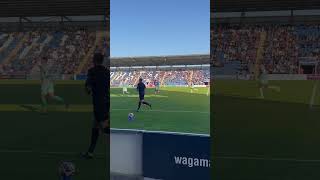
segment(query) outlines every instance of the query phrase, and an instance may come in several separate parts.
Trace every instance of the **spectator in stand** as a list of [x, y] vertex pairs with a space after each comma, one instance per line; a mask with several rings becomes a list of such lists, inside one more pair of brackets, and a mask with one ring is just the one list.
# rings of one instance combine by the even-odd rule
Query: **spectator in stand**
[[184, 69], [170, 70], [166, 69], [162, 70], [152, 69], [145, 69], [130, 71], [132, 70], [126, 71], [115, 71], [111, 72], [110, 76], [111, 82], [111, 86], [119, 86], [123, 82], [127, 84], [132, 86], [137, 83], [137, 79], [142, 78], [148, 83], [148, 86], [153, 87], [153, 81], [156, 79], [163, 82], [163, 85], [176, 86], [187, 86], [189, 81], [192, 81], [194, 85], [203, 85], [210, 80], [210, 73], [209, 68], [205, 69], [188, 69], [182, 68]]

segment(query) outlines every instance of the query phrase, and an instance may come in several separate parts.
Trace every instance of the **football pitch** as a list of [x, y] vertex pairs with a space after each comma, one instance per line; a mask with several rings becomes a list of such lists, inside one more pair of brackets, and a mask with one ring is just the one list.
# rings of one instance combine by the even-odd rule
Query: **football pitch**
[[[0, 113], [1, 117], [0, 136], [0, 156], [2, 160], [0, 179], [12, 179], [55, 180], [59, 179], [58, 173], [58, 166], [61, 161], [73, 161], [78, 172], [74, 178], [78, 180], [99, 179], [107, 179], [107, 173], [109, 170], [109, 161], [106, 154], [107, 148], [104, 139], [100, 138], [97, 146], [95, 159], [91, 160], [84, 160], [79, 157], [80, 153], [87, 150], [90, 140], [92, 121], [92, 116], [91, 97], [84, 92], [84, 81], [57, 81], [55, 87], [55, 94], [62, 97], [70, 103], [70, 107], [67, 111], [64, 106], [53, 102], [49, 102], [49, 113], [45, 115], [39, 113], [40, 107], [40, 86], [38, 81], [0, 80]], [[111, 88], [111, 124], [112, 128], [134, 129], [158, 131], [164, 131], [194, 133], [209, 134], [210, 130], [209, 96], [207, 96], [207, 88], [197, 88], [191, 93], [189, 88], [167, 88], [161, 88], [160, 94], [154, 95], [154, 89], [147, 89], [145, 99], [151, 103], [153, 107], [151, 111], [148, 107], [142, 107], [140, 112], [135, 112], [138, 102], [138, 96], [135, 89], [129, 89], [129, 94], [124, 96], [121, 88]], [[131, 112], [135, 113], [135, 119], [129, 122], [127, 116]]]
[[[259, 99], [259, 91], [257, 82], [253, 81], [231, 81], [216, 80], [214, 87], [214, 93], [212, 105], [213, 113], [212, 129], [213, 139], [213, 153], [212, 155], [214, 164], [213, 173], [213, 179], [234, 180], [299, 180], [320, 179], [320, 109], [316, 106], [312, 109], [308, 108], [315, 81], [270, 81], [269, 85], [275, 85], [280, 86], [281, 92], [266, 90], [264, 99]], [[315, 104], [320, 105], [320, 89], [319, 86], [315, 98]]]
[[73, 161], [78, 172], [75, 176], [77, 180], [100, 179], [108, 179], [107, 174], [109, 170], [109, 165], [106, 154], [107, 150], [105, 139], [100, 138], [97, 146], [95, 159], [89, 160], [80, 159], [80, 153], [86, 151], [90, 141], [92, 122], [91, 105], [90, 107], [91, 100], [89, 96], [84, 93], [83, 82], [65, 81], [57, 84], [55, 88], [56, 94], [66, 99], [71, 105], [68, 111], [61, 105], [52, 103], [49, 106], [49, 113], [45, 115], [39, 113], [40, 103], [40, 87], [38, 81], [30, 81], [0, 80], [0, 115], [1, 120], [0, 133], [0, 152], [1, 166], [0, 179], [4, 179], [19, 180], [23, 179], [42, 180], [55, 180], [59, 179], [58, 172], [58, 166], [61, 161]]
[[[210, 132], [210, 99], [207, 95], [208, 88], [195, 88], [191, 94], [190, 88], [184, 87], [162, 87], [159, 94], [154, 94], [154, 88], [148, 88], [146, 92], [145, 100], [153, 105], [151, 110], [148, 106], [141, 105], [141, 111], [136, 112], [139, 98], [136, 89], [132, 88], [128, 89], [129, 94], [123, 94], [121, 88], [111, 88], [111, 124], [112, 128], [132, 129], [136, 129], [154, 131], [164, 131], [188, 133], [209, 134]], [[134, 121], [128, 121], [128, 114], [132, 112], [136, 115]]]

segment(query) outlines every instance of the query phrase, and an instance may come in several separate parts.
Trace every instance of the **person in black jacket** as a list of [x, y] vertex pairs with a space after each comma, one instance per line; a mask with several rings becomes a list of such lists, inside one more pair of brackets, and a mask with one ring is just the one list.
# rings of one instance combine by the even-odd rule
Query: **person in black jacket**
[[101, 131], [107, 134], [111, 133], [110, 132], [109, 114], [110, 106], [109, 96], [110, 80], [110, 73], [109, 69], [103, 66], [104, 56], [100, 53], [95, 53], [93, 59], [94, 63], [94, 67], [88, 70], [87, 79], [85, 85], [86, 90], [88, 94], [91, 94], [92, 98], [94, 118], [93, 123], [91, 138], [91, 142], [88, 151], [81, 156], [88, 159], [93, 158], [93, 153], [95, 149], [100, 132]]
[[140, 77], [139, 82], [137, 85], [137, 90], [139, 94], [139, 101], [138, 105], [137, 112], [139, 112], [141, 105], [142, 104], [148, 105], [151, 109], [152, 108], [151, 104], [145, 101], [144, 99], [146, 86], [145, 85], [143, 82], [143, 79], [141, 78]]

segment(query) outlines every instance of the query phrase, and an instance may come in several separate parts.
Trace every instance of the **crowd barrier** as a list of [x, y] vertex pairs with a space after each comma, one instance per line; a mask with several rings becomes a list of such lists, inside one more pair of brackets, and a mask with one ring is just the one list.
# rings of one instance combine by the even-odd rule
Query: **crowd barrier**
[[211, 164], [210, 159], [210, 136], [208, 135], [154, 131], [119, 129], [111, 129], [110, 164], [111, 173], [125, 175], [135, 177], [144, 177], [144, 179], [153, 180], [177, 180], [181, 179], [186, 180], [193, 180], [197, 179], [206, 180], [210, 180], [210, 168]]

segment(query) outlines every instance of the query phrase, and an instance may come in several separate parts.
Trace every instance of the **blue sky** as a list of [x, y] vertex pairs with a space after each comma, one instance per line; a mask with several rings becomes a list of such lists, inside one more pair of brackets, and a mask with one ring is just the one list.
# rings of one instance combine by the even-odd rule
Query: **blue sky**
[[172, 55], [207, 54], [210, 52], [210, 0], [111, 0], [110, 9], [111, 7], [110, 34], [111, 57], [151, 56]]

